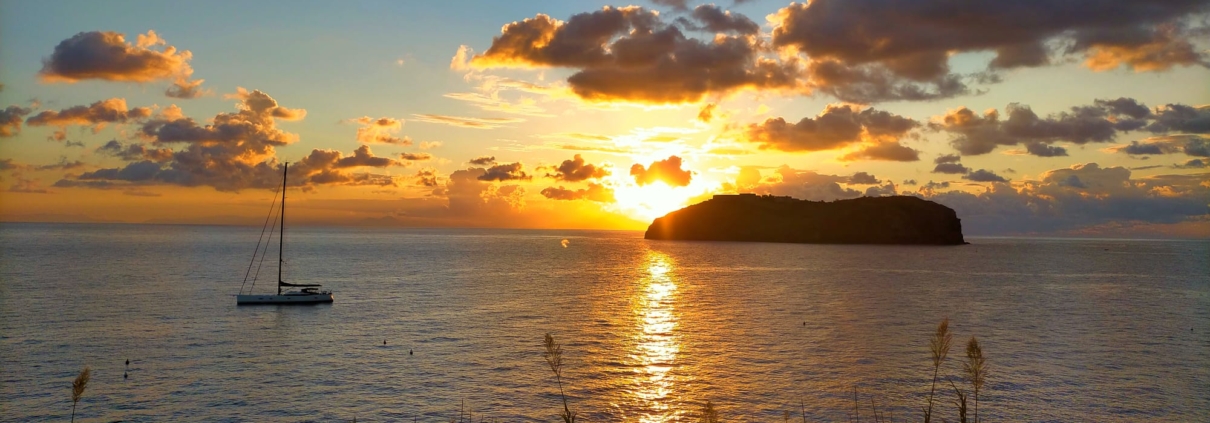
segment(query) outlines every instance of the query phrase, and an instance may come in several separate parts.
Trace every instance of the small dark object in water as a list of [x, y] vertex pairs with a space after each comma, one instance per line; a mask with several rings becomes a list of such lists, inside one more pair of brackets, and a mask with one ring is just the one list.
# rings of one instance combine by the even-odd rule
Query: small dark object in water
[[128, 373], [126, 372], [124, 372], [124, 379], [128, 379]]
[[804, 326], [806, 326], [806, 322], [804, 320], [803, 325]]
[[383, 345], [387, 345], [387, 341], [384, 339]]
[[413, 355], [413, 352], [410, 348], [409, 351], [409, 355]]
[[129, 366], [130, 362], [130, 361], [128, 358], [125, 363], [126, 366]]

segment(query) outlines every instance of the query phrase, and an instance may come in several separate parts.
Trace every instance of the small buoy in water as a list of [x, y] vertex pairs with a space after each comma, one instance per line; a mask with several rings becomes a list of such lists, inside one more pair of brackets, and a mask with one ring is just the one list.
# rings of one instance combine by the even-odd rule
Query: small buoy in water
[[804, 320], [803, 325], [804, 326], [806, 326], [806, 322]]
[[130, 362], [130, 361], [128, 358], [125, 363], [126, 366], [129, 366]]
[[124, 372], [124, 379], [128, 379], [128, 373], [126, 372]]
[[384, 339], [383, 345], [387, 345], [387, 341]]
[[409, 351], [409, 355], [413, 355], [413, 352], [410, 348]]

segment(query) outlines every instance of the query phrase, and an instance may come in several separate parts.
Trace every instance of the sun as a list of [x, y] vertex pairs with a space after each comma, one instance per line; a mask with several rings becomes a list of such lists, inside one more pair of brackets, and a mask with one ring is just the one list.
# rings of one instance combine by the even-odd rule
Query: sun
[[660, 180], [654, 183], [642, 186], [631, 184], [616, 187], [614, 192], [616, 201], [614, 205], [622, 213], [638, 219], [650, 221], [686, 206], [692, 198], [701, 194], [701, 190], [690, 187], [671, 187]]

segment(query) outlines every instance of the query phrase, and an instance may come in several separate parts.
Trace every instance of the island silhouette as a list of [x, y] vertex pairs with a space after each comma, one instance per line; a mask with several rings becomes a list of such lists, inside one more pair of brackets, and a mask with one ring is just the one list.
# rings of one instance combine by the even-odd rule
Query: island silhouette
[[645, 238], [653, 240], [683, 240], [796, 243], [951, 245], [965, 244], [960, 221], [953, 209], [934, 202], [911, 196], [868, 197], [828, 202], [800, 200], [789, 197], [749, 194], [716, 194], [712, 199], [677, 210], [654, 220], [645, 233]]

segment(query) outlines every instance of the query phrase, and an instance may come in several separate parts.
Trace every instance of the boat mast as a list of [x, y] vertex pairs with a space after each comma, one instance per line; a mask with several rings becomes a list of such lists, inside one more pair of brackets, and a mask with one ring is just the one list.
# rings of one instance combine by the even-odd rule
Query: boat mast
[[281, 295], [281, 287], [283, 282], [282, 277], [282, 268], [284, 264], [284, 214], [287, 176], [288, 166], [288, 162], [284, 163], [283, 172], [282, 197], [280, 222], [279, 241], [279, 250], [278, 295]]

